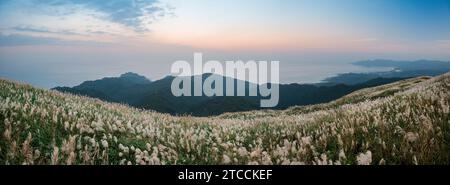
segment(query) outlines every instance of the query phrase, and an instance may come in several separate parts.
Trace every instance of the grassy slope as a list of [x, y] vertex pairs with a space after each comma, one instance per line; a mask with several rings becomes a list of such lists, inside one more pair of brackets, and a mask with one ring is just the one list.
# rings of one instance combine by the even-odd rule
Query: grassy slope
[[267, 110], [225, 114], [211, 118], [179, 117], [131, 108], [123, 105], [107, 103], [95, 99], [43, 90], [0, 79], [0, 164], [7, 164], [450, 164], [450, 136], [449, 105], [450, 73], [431, 79], [425, 77], [406, 80], [378, 87], [360, 90], [330, 103], [309, 106], [295, 107], [281, 111]]

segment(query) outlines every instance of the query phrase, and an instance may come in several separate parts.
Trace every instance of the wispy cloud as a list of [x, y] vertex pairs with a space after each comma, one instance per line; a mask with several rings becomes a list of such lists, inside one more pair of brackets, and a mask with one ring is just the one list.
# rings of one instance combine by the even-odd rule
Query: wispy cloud
[[104, 46], [108, 45], [108, 43], [92, 41], [82, 41], [66, 40], [57, 38], [49, 37], [42, 37], [26, 35], [19, 34], [15, 34], [5, 35], [0, 33], [0, 47], [24, 46], [46, 45], [57, 45], [72, 46], [76, 45], [91, 46]]
[[450, 43], [450, 39], [440, 39], [442, 40], [438, 40], [435, 42], [442, 43]]
[[[101, 20], [119, 24], [132, 29], [138, 32], [142, 32], [149, 31], [149, 25], [154, 21], [166, 15], [170, 9], [165, 6], [157, 0], [25, 0], [25, 3], [20, 1], [22, 10], [28, 12], [31, 14], [44, 14], [50, 16], [68, 16], [79, 13], [82, 11], [87, 12], [87, 16], [91, 16]], [[14, 1], [7, 1], [3, 4], [12, 3], [17, 3]], [[26, 6], [22, 6], [27, 4], [28, 10], [23, 10]]]
[[77, 33], [73, 31], [65, 29], [59, 30], [51, 30], [47, 28], [43, 27], [39, 27], [30, 25], [21, 25], [19, 26], [15, 26], [10, 29], [21, 32], [26, 32], [43, 33], [57, 34], [68, 35], [80, 35], [80, 33]]
[[83, 6], [83, 7], [97, 11], [104, 15], [104, 18], [110, 21], [118, 23], [133, 28], [137, 31], [148, 31], [147, 25], [157, 18], [157, 13], [163, 11], [163, 9], [157, 6], [158, 1], [154, 0], [125, 0], [103, 1], [81, 0], [71, 0], [70, 3]]
[[354, 42], [375, 42], [379, 40], [376, 38], [359, 38], [361, 39], [356, 39], [352, 41]]

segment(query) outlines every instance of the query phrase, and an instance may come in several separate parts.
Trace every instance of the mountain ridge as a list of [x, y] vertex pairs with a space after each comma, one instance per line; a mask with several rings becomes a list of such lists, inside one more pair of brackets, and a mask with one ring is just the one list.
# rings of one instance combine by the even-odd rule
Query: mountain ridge
[[[99, 80], [86, 82], [72, 88], [64, 87], [57, 87], [53, 90], [88, 96], [111, 102], [124, 103], [138, 108], [151, 109], [157, 111], [174, 115], [181, 114], [191, 114], [197, 116], [204, 116], [217, 115], [226, 112], [244, 111], [261, 109], [258, 102], [265, 97], [259, 96], [248, 96], [249, 86], [250, 83], [245, 81], [245, 88], [246, 96], [242, 97], [208, 97], [206, 96], [176, 97], [171, 94], [171, 83], [174, 77], [169, 76], [165, 78], [144, 84], [129, 82], [120, 77], [104, 78]], [[351, 85], [341, 84], [330, 86], [317, 86], [313, 84], [279, 84], [280, 101], [278, 105], [274, 109], [284, 109], [291, 106], [298, 105], [307, 105], [311, 104], [322, 103], [333, 100], [358, 89], [379, 85], [396, 81], [405, 78], [376, 78], [360, 84]], [[237, 79], [232, 79], [235, 83], [235, 95], [237, 92]], [[202, 74], [202, 80], [206, 79], [210, 74]], [[183, 77], [193, 80], [194, 76], [189, 77]], [[224, 81], [229, 77], [221, 77]], [[224, 90], [223, 94], [225, 94], [226, 88], [224, 83]], [[260, 86], [254, 85], [258, 88]]]
[[[135, 73], [128, 72], [118, 77], [103, 78], [98, 80], [84, 82], [77, 86], [71, 88], [67, 87], [56, 87], [54, 90], [98, 98], [102, 100], [127, 104], [134, 107], [153, 110], [174, 115], [183, 115], [206, 116], [218, 115], [227, 112], [236, 112], [262, 109], [259, 105], [260, 100], [266, 98], [259, 95], [255, 97], [248, 96], [248, 92], [251, 84], [259, 88], [259, 86], [244, 80], [246, 96], [240, 97], [210, 97], [204, 96], [182, 97], [176, 97], [171, 94], [171, 82], [175, 77], [169, 75], [159, 80], [151, 81], [142, 76]], [[279, 104], [272, 109], [285, 109], [292, 106], [296, 106], [326, 103], [337, 99], [359, 89], [386, 84], [413, 77], [422, 76], [436, 76], [450, 71], [450, 62], [429, 60], [403, 61], [399, 61], [380, 59], [370, 60], [354, 62], [355, 65], [370, 67], [392, 67], [393, 70], [381, 72], [363, 73], [346, 73], [333, 77], [327, 78], [324, 83], [310, 84], [299, 84], [295, 83], [287, 84], [279, 84]], [[239, 80], [217, 75], [219, 79], [225, 80], [232, 80], [235, 85], [235, 95], [237, 92], [237, 83]], [[206, 73], [201, 75], [202, 83], [207, 77], [217, 74]], [[183, 78], [190, 78], [193, 83], [195, 76], [180, 77]], [[225, 95], [226, 87], [224, 82], [223, 91]], [[195, 88], [191, 85], [191, 89]]]

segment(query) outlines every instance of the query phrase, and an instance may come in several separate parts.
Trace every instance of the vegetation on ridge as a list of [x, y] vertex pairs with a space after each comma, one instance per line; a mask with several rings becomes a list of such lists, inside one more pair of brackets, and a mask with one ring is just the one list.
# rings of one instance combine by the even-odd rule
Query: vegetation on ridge
[[4, 80], [0, 80], [0, 164], [7, 164], [316, 164], [320, 165], [355, 164], [450, 164], [450, 136], [449, 107], [450, 73], [430, 79], [424, 78], [410, 79], [378, 87], [360, 90], [335, 101], [325, 104], [292, 108], [280, 111], [269, 110], [229, 113], [214, 117], [179, 117], [133, 108], [120, 104], [106, 103], [96, 99], [33, 88], [33, 87]]

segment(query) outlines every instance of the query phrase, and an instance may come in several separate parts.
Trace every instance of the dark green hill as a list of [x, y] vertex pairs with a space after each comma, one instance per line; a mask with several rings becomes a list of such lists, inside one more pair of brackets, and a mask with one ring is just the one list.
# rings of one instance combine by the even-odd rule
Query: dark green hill
[[[130, 78], [130, 73], [116, 78], [105, 78], [98, 80], [85, 82], [72, 88], [66, 87], [58, 87], [54, 90], [92, 97], [111, 102], [125, 103], [138, 108], [149, 109], [174, 115], [183, 115], [188, 114], [198, 116], [204, 116], [217, 115], [226, 112], [234, 112], [260, 109], [260, 100], [265, 97], [258, 96], [254, 97], [249, 96], [237, 97], [231, 97], [223, 96], [219, 97], [197, 96], [186, 96], [176, 97], [171, 94], [171, 84], [174, 77], [170, 76], [164, 78], [153, 82], [139, 78], [136, 78], [140, 76], [135, 74]], [[401, 80], [403, 78], [377, 78], [360, 84], [352, 85], [341, 84], [328, 86], [320, 86], [312, 84], [281, 84], [279, 104], [273, 109], [284, 109], [292, 106], [303, 105], [308, 105], [328, 102], [334, 100], [361, 88], [372, 87]], [[249, 90], [249, 82], [245, 82], [247, 95]], [[237, 92], [236, 84], [239, 80], [233, 79], [235, 83], [235, 95]], [[203, 80], [212, 74], [205, 74], [202, 77]], [[185, 77], [192, 80], [195, 77]], [[225, 81], [227, 77], [222, 77]]]

